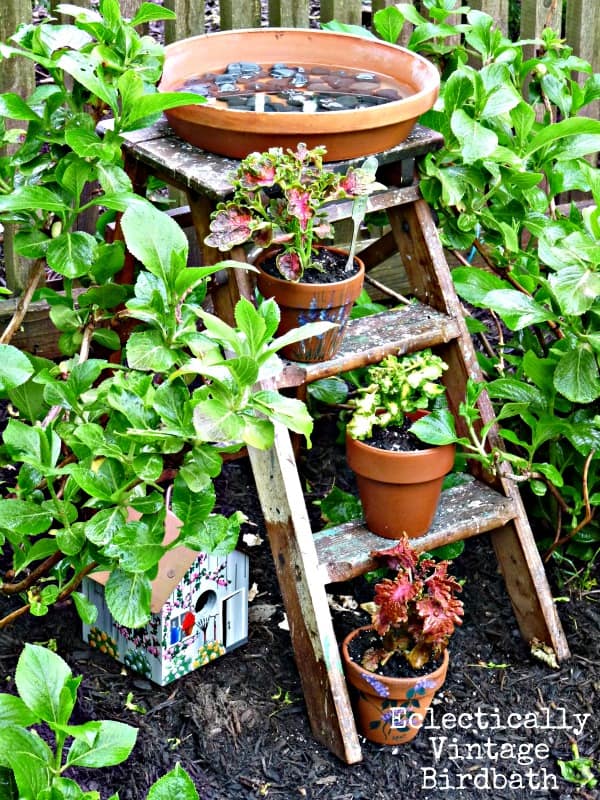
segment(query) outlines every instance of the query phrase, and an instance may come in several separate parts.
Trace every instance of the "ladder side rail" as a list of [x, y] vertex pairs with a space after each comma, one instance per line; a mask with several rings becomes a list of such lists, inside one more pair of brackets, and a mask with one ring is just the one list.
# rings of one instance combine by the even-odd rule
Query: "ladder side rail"
[[[429, 207], [423, 199], [416, 202], [389, 210], [390, 223], [405, 268], [415, 294], [421, 301], [454, 317], [464, 330], [460, 337], [439, 350], [449, 366], [446, 382], [449, 406], [455, 417], [469, 377], [477, 381], [483, 380], [471, 339], [465, 324], [460, 303], [453, 286], [450, 272]], [[507, 464], [498, 482], [504, 494], [513, 501], [516, 519], [491, 534], [492, 542], [521, 632], [527, 641], [535, 639], [551, 644], [559, 661], [570, 657], [569, 647], [560, 622], [542, 561], [516, 484], [510, 477], [510, 468]], [[487, 393], [483, 392], [480, 397], [479, 408], [483, 424], [493, 419], [493, 411]], [[490, 482], [490, 477], [482, 474], [482, 478]], [[492, 430], [491, 437], [497, 436], [497, 431]]]

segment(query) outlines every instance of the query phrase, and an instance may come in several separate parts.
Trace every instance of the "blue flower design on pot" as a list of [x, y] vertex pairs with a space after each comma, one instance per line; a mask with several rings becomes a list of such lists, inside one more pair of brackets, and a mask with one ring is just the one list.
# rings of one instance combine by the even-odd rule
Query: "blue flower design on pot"
[[378, 696], [386, 698], [389, 697], [389, 691], [386, 685], [377, 679], [375, 675], [370, 673], [362, 675], [365, 681]]

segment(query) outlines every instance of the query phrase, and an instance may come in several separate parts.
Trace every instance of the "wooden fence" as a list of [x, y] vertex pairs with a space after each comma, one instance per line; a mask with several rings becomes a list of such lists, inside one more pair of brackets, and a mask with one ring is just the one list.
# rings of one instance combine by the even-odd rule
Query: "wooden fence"
[[[249, 0], [219, 0], [220, 19], [214, 20], [214, 3], [207, 4], [197, 0], [164, 0], [164, 4], [176, 12], [178, 21], [167, 29], [167, 42], [204, 32], [216, 23], [222, 29], [257, 27], [262, 25], [300, 27], [316, 26], [334, 19], [359, 25], [369, 21], [370, 13], [393, 4], [392, 0], [374, 0], [370, 3], [359, 0], [321, 0], [320, 4], [305, 0]], [[578, 55], [594, 64], [596, 71], [600, 70], [600, 0], [567, 0], [548, 0], [520, 0], [520, 38], [534, 38], [547, 26], [561, 32]], [[464, 5], [487, 12], [495, 19], [504, 32], [508, 33], [509, 0], [465, 0]], [[124, 9], [137, 7], [139, 0], [123, 0], [121, 4]], [[420, 0], [413, 0], [413, 6], [420, 7]]]

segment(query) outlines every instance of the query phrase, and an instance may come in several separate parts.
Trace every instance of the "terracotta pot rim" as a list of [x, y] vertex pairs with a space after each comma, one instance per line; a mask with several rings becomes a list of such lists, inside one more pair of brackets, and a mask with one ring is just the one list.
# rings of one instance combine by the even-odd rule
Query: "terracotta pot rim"
[[[350, 632], [344, 639], [342, 645], [342, 651], [344, 660], [364, 681], [364, 676], [369, 676], [374, 677], [379, 681], [399, 690], [404, 690], [425, 679], [434, 680], [442, 679], [448, 666], [449, 660], [449, 655], [448, 648], [444, 650], [442, 661], [435, 669], [428, 673], [419, 676], [398, 678], [382, 675], [368, 671], [359, 664], [352, 660], [348, 652], [348, 648], [350, 641], [364, 631], [369, 631], [374, 630], [374, 625], [365, 625], [357, 628]], [[366, 688], [362, 691], [368, 692]], [[364, 684], [368, 684], [367, 680]]]
[[[322, 282], [303, 283], [300, 281], [291, 281], [281, 277], [274, 276], [262, 269], [261, 263], [266, 259], [280, 251], [283, 248], [275, 247], [271, 247], [261, 252], [254, 261], [253, 265], [259, 270], [261, 278], [273, 283], [275, 286], [284, 290], [284, 287], [294, 287], [294, 290], [303, 293], [311, 294], [315, 292], [315, 287], [336, 287], [343, 288], [363, 277], [365, 272], [364, 262], [355, 254], [354, 261], [359, 267], [358, 271], [349, 277], [335, 282]], [[338, 247], [326, 245], [316, 245], [316, 249], [326, 249], [347, 256], [348, 252]]]
[[402, 451], [394, 451], [382, 449], [369, 444], [359, 439], [355, 439], [346, 432], [346, 443], [351, 442], [357, 449], [379, 455], [380, 454], [382, 459], [394, 460], [399, 457], [416, 462], [429, 458], [436, 453], [442, 458], [451, 451], [454, 452], [456, 449], [455, 444], [437, 445], [418, 450]]

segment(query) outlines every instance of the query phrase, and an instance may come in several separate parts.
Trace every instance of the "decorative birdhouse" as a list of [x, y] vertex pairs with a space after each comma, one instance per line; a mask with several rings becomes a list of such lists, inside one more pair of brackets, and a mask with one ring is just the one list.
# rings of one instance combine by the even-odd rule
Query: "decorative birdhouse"
[[[226, 556], [215, 556], [181, 547], [165, 552], [159, 566], [158, 575], [152, 583], [151, 618], [144, 628], [132, 629], [116, 624], [105, 602], [104, 589], [109, 573], [94, 573], [83, 581], [82, 591], [98, 610], [98, 616], [94, 625], [83, 624], [83, 638], [93, 647], [107, 653], [130, 668], [163, 686], [247, 642], [248, 632], [248, 581], [249, 559], [237, 550]], [[176, 538], [180, 522], [171, 511], [167, 510], [165, 525], [165, 544]], [[129, 518], [135, 519], [140, 517], [132, 511]]]

